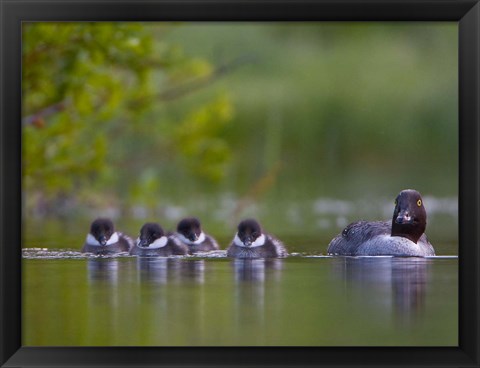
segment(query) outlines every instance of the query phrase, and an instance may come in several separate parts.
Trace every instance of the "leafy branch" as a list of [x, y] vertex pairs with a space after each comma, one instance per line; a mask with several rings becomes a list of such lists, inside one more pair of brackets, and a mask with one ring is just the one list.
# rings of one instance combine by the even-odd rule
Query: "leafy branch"
[[[231, 73], [240, 67], [246, 64], [251, 63], [256, 59], [251, 55], [243, 55], [227, 63], [222, 64], [216, 67], [208, 76], [197, 78], [171, 88], [169, 88], [154, 95], [135, 100], [130, 103], [128, 107], [135, 108], [140, 104], [151, 103], [154, 101], [170, 101], [181, 98], [189, 94], [206, 87], [223, 77]], [[45, 125], [45, 119], [55, 114], [66, 110], [71, 103], [66, 99], [43, 108], [34, 114], [28, 115], [22, 119], [22, 126], [33, 125], [39, 128]], [[98, 103], [94, 110], [98, 110], [104, 103]]]

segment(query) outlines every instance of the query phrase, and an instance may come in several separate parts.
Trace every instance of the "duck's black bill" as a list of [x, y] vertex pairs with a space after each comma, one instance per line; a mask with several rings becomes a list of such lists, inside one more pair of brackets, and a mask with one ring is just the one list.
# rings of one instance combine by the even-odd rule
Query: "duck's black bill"
[[414, 220], [413, 216], [412, 216], [407, 212], [401, 212], [394, 221], [398, 224], [412, 224]]

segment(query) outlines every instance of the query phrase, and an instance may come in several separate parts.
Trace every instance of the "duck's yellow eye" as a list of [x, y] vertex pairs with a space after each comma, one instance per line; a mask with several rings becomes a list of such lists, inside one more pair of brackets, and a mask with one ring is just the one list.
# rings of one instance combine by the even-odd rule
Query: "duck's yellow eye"
[[422, 205], [422, 201], [420, 198], [417, 202], [417, 205], [420, 207]]
[[395, 206], [398, 204], [397, 198], [394, 202]]

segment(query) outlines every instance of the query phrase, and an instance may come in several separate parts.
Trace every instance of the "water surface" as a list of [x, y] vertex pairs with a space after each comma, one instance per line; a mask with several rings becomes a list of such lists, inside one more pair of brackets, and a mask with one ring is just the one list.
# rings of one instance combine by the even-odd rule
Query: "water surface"
[[23, 344], [29, 346], [51, 345], [146, 346], [384, 346], [402, 345], [456, 346], [458, 341], [458, 261], [457, 257], [407, 258], [376, 257], [372, 258], [334, 257], [297, 255], [283, 259], [261, 260], [234, 260], [223, 257], [222, 251], [207, 257], [143, 258], [124, 256], [105, 258], [84, 256], [77, 252], [54, 251], [46, 249], [24, 250], [23, 271]]

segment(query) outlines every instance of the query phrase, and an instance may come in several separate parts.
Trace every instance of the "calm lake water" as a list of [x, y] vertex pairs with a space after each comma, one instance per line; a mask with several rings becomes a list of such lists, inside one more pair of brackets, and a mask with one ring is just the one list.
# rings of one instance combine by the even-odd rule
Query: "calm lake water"
[[403, 345], [456, 346], [458, 342], [458, 261], [457, 257], [413, 258], [392, 258], [384, 257], [362, 258], [295, 255], [284, 259], [262, 260], [235, 260], [224, 258], [220, 251], [209, 257], [157, 258], [140, 258], [124, 256], [112, 258], [87, 258], [76, 252], [24, 249], [23, 272], [23, 345], [30, 346], [54, 345], [119, 346], [279, 346], [382, 346]]

